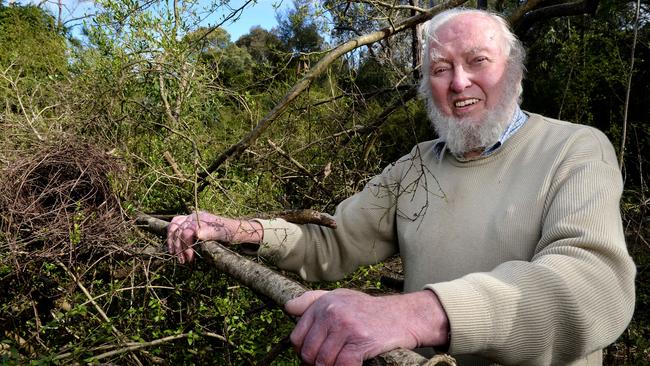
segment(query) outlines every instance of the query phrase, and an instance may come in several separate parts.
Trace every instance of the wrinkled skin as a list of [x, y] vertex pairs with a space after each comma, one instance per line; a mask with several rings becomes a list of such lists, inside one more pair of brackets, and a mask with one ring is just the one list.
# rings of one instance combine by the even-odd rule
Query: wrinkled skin
[[383, 296], [377, 297], [346, 289], [339, 289], [332, 291], [311, 291], [287, 303], [285, 307], [288, 313], [301, 317], [291, 336], [291, 341], [305, 363], [316, 365], [361, 365], [363, 360], [399, 347], [411, 349], [423, 345], [445, 345], [449, 328], [446, 316], [435, 294], [428, 290], [403, 295]]
[[190, 262], [194, 259], [195, 253], [193, 247], [199, 239], [203, 241], [212, 240], [229, 243], [239, 243], [243, 242], [252, 243], [259, 243], [263, 236], [263, 231], [261, 225], [254, 221], [245, 221], [226, 218], [218, 216], [205, 212], [197, 212], [189, 215], [174, 217], [168, 227], [167, 240], [168, 251], [177, 257], [180, 263]]

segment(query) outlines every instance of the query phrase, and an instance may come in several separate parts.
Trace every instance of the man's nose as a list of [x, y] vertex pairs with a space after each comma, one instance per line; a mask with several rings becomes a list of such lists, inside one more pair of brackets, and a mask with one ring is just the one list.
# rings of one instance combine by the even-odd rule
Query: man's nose
[[471, 78], [470, 80], [471, 75], [465, 71], [462, 66], [458, 66], [453, 69], [453, 78], [450, 85], [451, 90], [455, 93], [461, 93], [467, 88], [472, 85]]

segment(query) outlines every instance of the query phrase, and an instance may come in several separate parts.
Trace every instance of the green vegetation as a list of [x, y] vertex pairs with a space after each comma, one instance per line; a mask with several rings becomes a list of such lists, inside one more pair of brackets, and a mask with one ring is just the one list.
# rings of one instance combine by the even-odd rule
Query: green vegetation
[[[422, 106], [408, 92], [415, 84], [410, 31], [354, 50], [329, 64], [251, 146], [231, 157], [204, 178], [214, 160], [249, 133], [317, 63], [335, 45], [410, 17], [411, 9], [385, 9], [379, 4], [365, 3], [294, 1], [290, 10], [278, 16], [278, 32], [255, 28], [235, 41], [222, 27], [209, 27], [200, 22], [204, 14], [224, 6], [218, 1], [204, 9], [196, 2], [141, 2], [102, 0], [96, 3], [101, 11], [86, 23], [84, 43], [76, 40], [50, 14], [37, 6], [0, 5], [0, 168], [3, 172], [50, 146], [65, 146], [82, 155], [101, 154], [117, 162], [106, 173], [117, 198], [120, 218], [132, 216], [135, 211], [169, 214], [201, 209], [229, 216], [248, 216], [285, 209], [313, 208], [327, 213], [415, 143], [432, 137]], [[190, 266], [180, 266], [162, 250], [162, 241], [132, 228], [120, 227], [121, 233], [104, 242], [89, 224], [98, 217], [81, 206], [69, 206], [69, 225], [57, 242], [48, 241], [47, 227], [35, 241], [12, 225], [21, 212], [9, 211], [14, 198], [0, 201], [0, 364], [68, 364], [74, 361], [125, 364], [300, 364], [286, 341], [293, 322], [278, 308], [200, 260]], [[621, 148], [634, 28], [634, 4], [605, 0], [594, 14], [540, 20], [519, 32], [529, 51], [523, 106], [527, 110], [598, 127], [608, 134], [617, 149]], [[638, 266], [637, 309], [632, 325], [606, 353], [606, 363], [639, 364], [650, 362], [650, 299], [649, 190], [650, 125], [648, 121], [650, 37], [647, 19], [640, 22], [627, 118], [624, 164], [625, 192], [622, 207], [629, 248]], [[338, 284], [308, 284], [312, 287], [354, 286], [374, 292], [387, 290], [378, 278], [396, 270], [393, 264], [365, 267]], [[517, 2], [494, 4], [513, 14]]]

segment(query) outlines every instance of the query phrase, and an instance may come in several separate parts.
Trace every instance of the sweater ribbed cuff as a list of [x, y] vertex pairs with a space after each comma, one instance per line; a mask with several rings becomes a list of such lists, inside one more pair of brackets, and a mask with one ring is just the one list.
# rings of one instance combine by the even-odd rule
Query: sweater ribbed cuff
[[466, 280], [459, 279], [452, 281], [426, 285], [425, 288], [435, 292], [444, 308], [448, 317], [450, 326], [450, 345], [448, 350], [450, 354], [461, 354], [474, 353], [486, 349], [491, 335], [489, 330], [494, 329], [487, 302], [483, 296]]

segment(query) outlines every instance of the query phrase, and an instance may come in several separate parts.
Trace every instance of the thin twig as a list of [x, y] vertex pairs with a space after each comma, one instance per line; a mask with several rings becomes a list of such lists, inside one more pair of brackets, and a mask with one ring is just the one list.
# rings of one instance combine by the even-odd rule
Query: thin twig
[[[195, 335], [199, 335], [204, 334], [199, 332], [195, 333], [186, 333], [165, 337], [151, 341], [138, 343], [129, 345], [123, 348], [111, 351], [96, 356], [92, 356], [86, 360], [90, 362], [125, 353], [148, 347], [154, 346]], [[226, 338], [222, 336], [215, 333], [209, 333], [209, 336], [226, 342]]]
[[172, 169], [172, 170], [181, 181], [187, 181], [187, 179], [179, 168], [178, 164], [177, 163], [169, 151], [165, 151], [163, 154], [164, 159], [165, 159]]
[[14, 65], [12, 64], [1, 74], [2, 78], [6, 80], [11, 86], [15, 94], [22, 113], [28, 125], [31, 129], [34, 134], [35, 134], [39, 141], [45, 141], [45, 138], [41, 136], [41, 135], [36, 129], [33, 124], [33, 118], [30, 118], [23, 102], [23, 99], [19, 90], [16, 80], [7, 76], [7, 71]]
[[[125, 343], [126, 338], [112, 323], [110, 319], [99, 305], [95, 301], [90, 293], [77, 278], [68, 267], [67, 268], [64, 264], [57, 260], [57, 264], [64, 269], [66, 273], [70, 276], [77, 286], [81, 289], [84, 294], [95, 308], [105, 322], [110, 325], [112, 331], [120, 342]], [[131, 354], [131, 356], [137, 365], [142, 365], [142, 363], [135, 354]]]
[[331, 191], [324, 187], [323, 183], [310, 172], [299, 162], [292, 157], [286, 152], [281, 148], [275, 144], [271, 139], [267, 139], [268, 144], [277, 152], [296, 167], [313, 181], [315, 182], [318, 188], [322, 190], [325, 194], [331, 195]]
[[176, 290], [176, 288], [174, 287], [164, 286], [144, 285], [140, 285], [138, 286], [133, 286], [116, 289], [111, 292], [107, 292], [93, 297], [92, 299], [80, 304], [80, 306], [84, 306], [91, 302], [92, 300], [96, 300], [102, 297], [107, 296], [113, 293], [126, 291], [130, 291], [138, 289], [159, 289]]
[[637, 0], [635, 18], [635, 22], [633, 40], [631, 52], [631, 58], [628, 79], [626, 94], [625, 104], [624, 109], [623, 128], [620, 151], [619, 152], [619, 168], [623, 169], [625, 146], [626, 142], [627, 126], [627, 121], [628, 115], [630, 94], [632, 82], [632, 78], [634, 73], [635, 56], [635, 52], [637, 41], [639, 24], [640, 6], [640, 0]]

